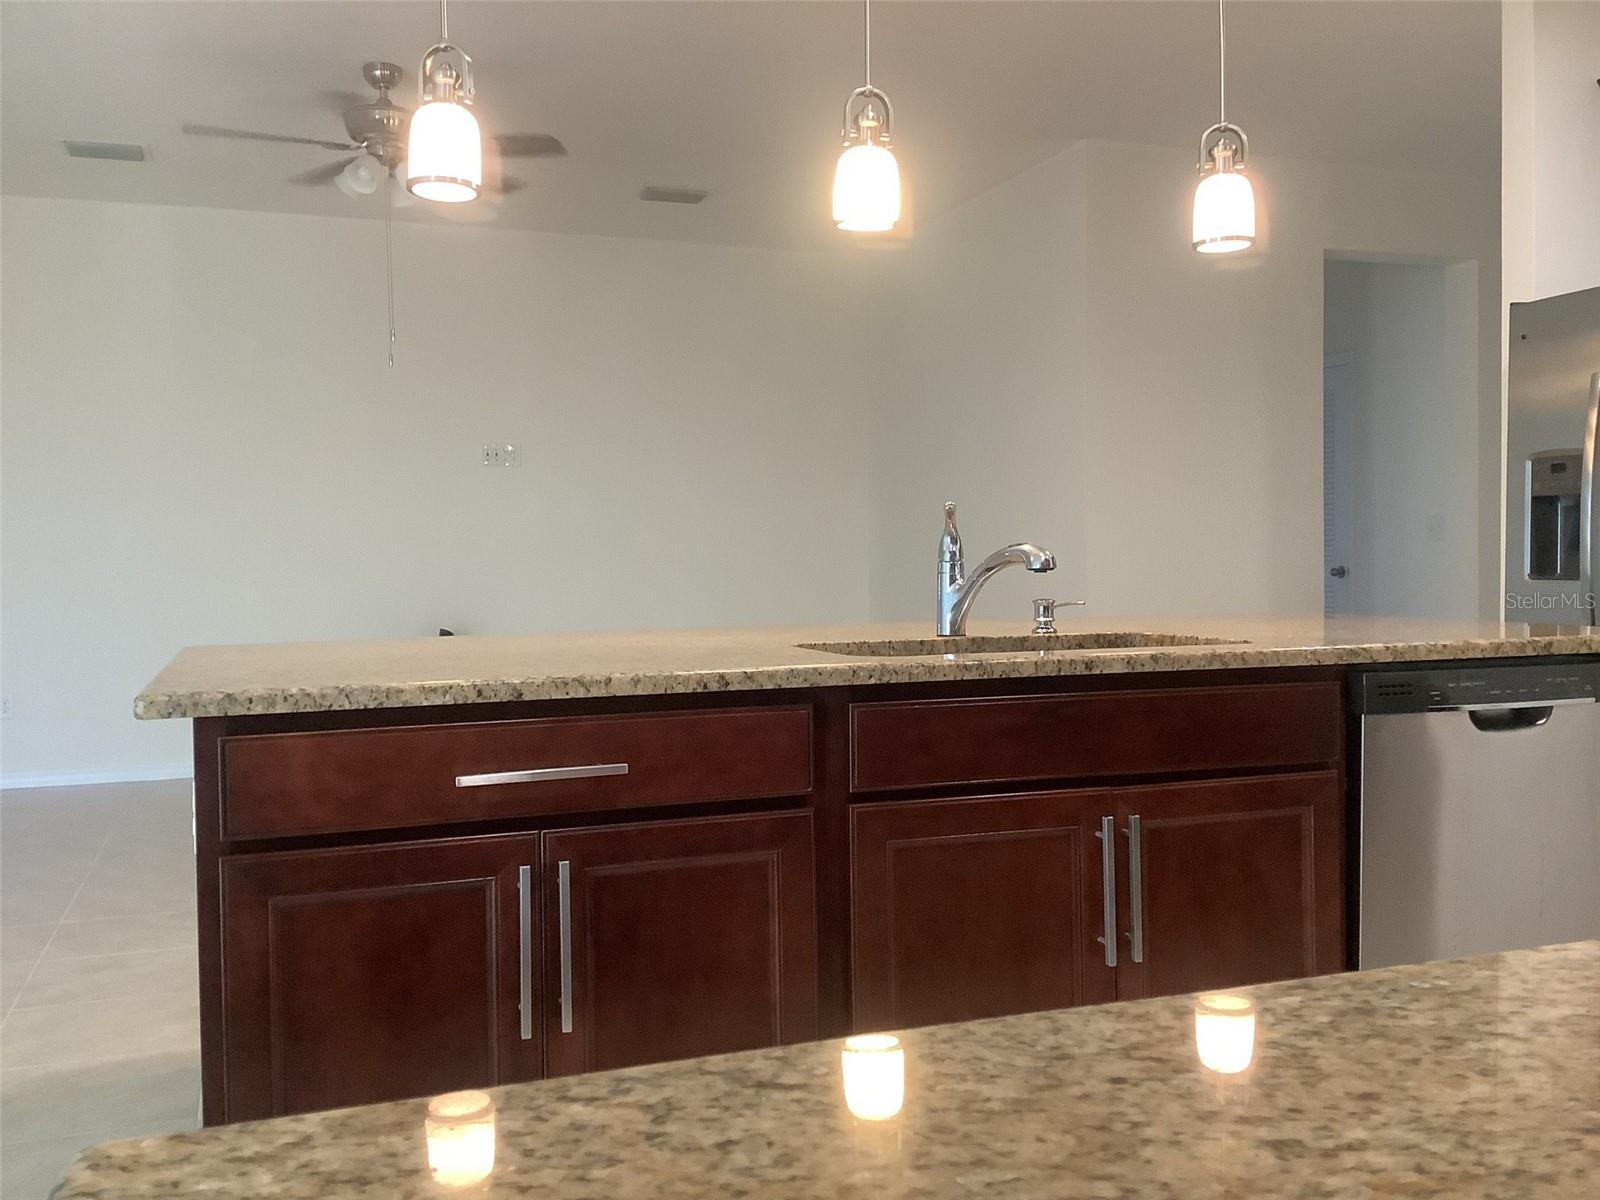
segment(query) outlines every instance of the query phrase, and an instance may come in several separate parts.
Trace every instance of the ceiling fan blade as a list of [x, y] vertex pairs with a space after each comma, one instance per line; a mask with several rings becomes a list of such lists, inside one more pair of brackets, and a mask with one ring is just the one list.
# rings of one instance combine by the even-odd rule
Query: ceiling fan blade
[[183, 132], [191, 135], [240, 140], [251, 140], [284, 143], [311, 145], [331, 150], [351, 151], [361, 149], [348, 142], [340, 142], [311, 138], [280, 135], [187, 123], [182, 126]]
[[289, 177], [287, 182], [295, 185], [310, 186], [322, 186], [332, 182], [349, 163], [356, 161], [357, 156], [350, 156]]
[[493, 139], [502, 157], [517, 158], [552, 157], [566, 156], [567, 150], [560, 140], [549, 134], [524, 134], [495, 135]]

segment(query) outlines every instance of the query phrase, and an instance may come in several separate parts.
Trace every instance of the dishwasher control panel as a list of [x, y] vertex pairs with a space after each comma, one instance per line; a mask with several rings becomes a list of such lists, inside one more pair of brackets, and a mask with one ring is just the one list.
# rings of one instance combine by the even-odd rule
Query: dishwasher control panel
[[1514, 705], [1524, 706], [1586, 699], [1600, 702], [1600, 663], [1553, 664], [1547, 661], [1532, 665], [1515, 665], [1478, 668], [1457, 667], [1411, 671], [1375, 671], [1361, 674], [1351, 697], [1358, 714], [1410, 713]]

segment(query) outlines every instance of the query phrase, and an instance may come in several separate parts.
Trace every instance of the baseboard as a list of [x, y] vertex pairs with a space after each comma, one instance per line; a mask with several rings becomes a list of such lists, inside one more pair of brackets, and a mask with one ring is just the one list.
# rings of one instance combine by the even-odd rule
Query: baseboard
[[181, 763], [92, 771], [54, 771], [23, 773], [0, 773], [0, 790], [14, 790], [114, 783], [188, 779], [192, 777], [192, 764], [185, 762]]

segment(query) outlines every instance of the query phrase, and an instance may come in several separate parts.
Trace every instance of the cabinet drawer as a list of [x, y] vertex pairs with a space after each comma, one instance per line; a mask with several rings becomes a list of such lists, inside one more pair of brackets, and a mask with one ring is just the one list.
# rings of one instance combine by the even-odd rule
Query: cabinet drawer
[[427, 825], [453, 822], [808, 794], [812, 786], [811, 709], [797, 706], [651, 715], [590, 717], [230, 737], [222, 740], [222, 826], [225, 838], [236, 839]]
[[1168, 773], [1326, 763], [1338, 758], [1342, 741], [1340, 690], [1336, 682], [860, 704], [851, 707], [851, 777], [853, 791], [868, 792], [931, 786]]

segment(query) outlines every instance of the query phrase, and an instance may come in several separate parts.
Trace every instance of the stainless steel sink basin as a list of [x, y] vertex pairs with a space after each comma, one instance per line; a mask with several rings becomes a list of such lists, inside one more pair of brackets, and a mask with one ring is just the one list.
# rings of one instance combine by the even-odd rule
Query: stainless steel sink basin
[[954, 655], [959, 654], [1006, 654], [1060, 651], [1081, 651], [1245, 644], [1227, 639], [1150, 632], [1064, 632], [1052, 634], [1013, 635], [984, 635], [802, 643], [798, 648], [848, 656], [878, 658], [885, 657]]

